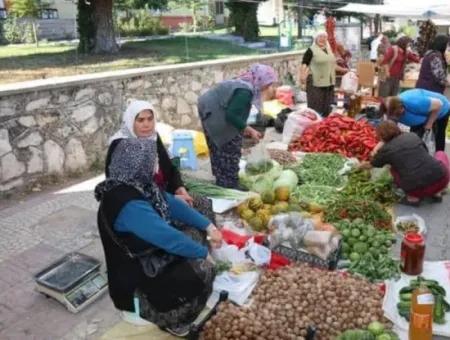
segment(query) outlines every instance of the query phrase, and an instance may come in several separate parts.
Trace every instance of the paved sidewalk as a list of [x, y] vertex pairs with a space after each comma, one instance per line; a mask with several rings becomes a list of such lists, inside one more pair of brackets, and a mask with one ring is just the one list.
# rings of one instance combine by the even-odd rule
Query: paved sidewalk
[[[68, 340], [87, 339], [136, 339], [139, 332], [133, 327], [128, 331], [120, 322], [118, 314], [107, 294], [78, 314], [72, 314], [57, 302], [34, 291], [33, 275], [56, 259], [71, 251], [76, 251], [93, 256], [104, 263], [104, 256], [96, 225], [96, 217], [97, 203], [93, 196], [92, 190], [101, 177], [93, 179], [57, 192], [40, 194], [0, 210], [0, 340], [44, 339], [64, 339]], [[439, 260], [450, 259], [450, 195], [446, 195], [443, 202], [439, 204], [425, 204], [417, 209], [400, 206], [396, 208], [397, 215], [417, 213], [426, 219], [428, 229], [426, 258], [430, 260]], [[169, 339], [168, 335], [150, 328], [147, 336], [141, 334], [142, 338], [158, 340]], [[210, 176], [204, 161], [195, 176], [205, 178]]]

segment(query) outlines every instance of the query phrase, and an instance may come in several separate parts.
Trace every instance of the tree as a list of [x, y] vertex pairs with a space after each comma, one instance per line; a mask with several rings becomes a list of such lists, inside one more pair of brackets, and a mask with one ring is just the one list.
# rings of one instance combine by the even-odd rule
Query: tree
[[244, 2], [240, 0], [230, 0], [224, 5], [230, 10], [230, 14], [229, 21], [230, 26], [234, 26], [236, 34], [241, 36], [247, 41], [254, 41], [258, 39], [259, 33], [259, 28], [257, 18], [257, 10], [260, 3], [267, 0], [255, 0], [247, 2]]
[[28, 20], [31, 22], [33, 33], [33, 37], [37, 47], [38, 47], [37, 26], [36, 21], [39, 17], [42, 9], [48, 5], [37, 0], [16, 0], [12, 2], [10, 10], [13, 15], [19, 18], [23, 18]]
[[[77, 18], [77, 23], [79, 27], [83, 24], [92, 20], [93, 29], [79, 29], [80, 37], [79, 49], [84, 50], [88, 49], [88, 52], [101, 53], [118, 53], [119, 47], [115, 38], [115, 34], [113, 14], [113, 10], [114, 0], [79, 0], [79, 2], [84, 2], [85, 6], [78, 6], [78, 10], [82, 9], [82, 13], [79, 12]], [[122, 0], [121, 3], [126, 5], [129, 4], [133, 4], [137, 9], [145, 7], [155, 9], [165, 8], [167, 4], [167, 0]], [[92, 44], [88, 43], [92, 38], [89, 34], [94, 34], [93, 42]]]
[[193, 31], [196, 32], [198, 27], [198, 11], [208, 6], [208, 0], [173, 0], [169, 2], [169, 7], [174, 8], [187, 8], [191, 11], [192, 15], [193, 23]]

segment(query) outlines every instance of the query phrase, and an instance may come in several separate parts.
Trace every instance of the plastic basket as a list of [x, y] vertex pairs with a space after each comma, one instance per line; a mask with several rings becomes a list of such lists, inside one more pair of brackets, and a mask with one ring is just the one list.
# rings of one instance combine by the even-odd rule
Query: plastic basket
[[342, 242], [340, 242], [336, 250], [330, 254], [326, 260], [320, 258], [305, 251], [295, 249], [281, 245], [276, 246], [272, 250], [282, 255], [295, 262], [306, 263], [310, 264], [311, 266], [323, 269], [334, 270], [336, 269], [339, 259], [341, 250]]

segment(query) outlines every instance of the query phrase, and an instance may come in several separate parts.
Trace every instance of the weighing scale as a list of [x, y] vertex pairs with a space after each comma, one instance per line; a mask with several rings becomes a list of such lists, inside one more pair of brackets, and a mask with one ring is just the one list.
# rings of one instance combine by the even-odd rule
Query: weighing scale
[[80, 253], [73, 252], [66, 255], [35, 275], [36, 287], [37, 291], [62, 303], [71, 312], [75, 314], [93, 302], [107, 290], [107, 280], [105, 274], [100, 271], [101, 262], [94, 258]]

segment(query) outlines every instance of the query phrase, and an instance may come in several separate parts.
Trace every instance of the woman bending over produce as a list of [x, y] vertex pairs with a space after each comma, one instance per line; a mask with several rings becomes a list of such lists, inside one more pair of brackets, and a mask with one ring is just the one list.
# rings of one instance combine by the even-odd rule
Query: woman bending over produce
[[426, 130], [434, 129], [435, 135], [436, 151], [444, 151], [446, 140], [446, 129], [448, 122], [450, 110], [450, 101], [442, 94], [422, 89], [413, 89], [404, 92], [397, 96], [386, 98], [384, 108], [387, 112], [389, 118], [411, 127], [411, 131], [415, 133], [422, 138]]
[[198, 101], [198, 109], [210, 153], [212, 173], [216, 178], [216, 185], [228, 188], [239, 189], [238, 177], [239, 167], [239, 161], [241, 156], [242, 136], [246, 135], [258, 141], [262, 137], [261, 133], [246, 124], [253, 103], [259, 109], [261, 105], [261, 97], [272, 91], [272, 84], [277, 82], [277, 76], [275, 71], [272, 67], [261, 64], [253, 64], [247, 72], [234, 79], [223, 81], [200, 97]]
[[372, 158], [370, 163], [363, 163], [362, 167], [382, 167], [385, 165], [390, 165], [392, 174], [396, 185], [405, 191], [406, 196], [401, 203], [414, 206], [418, 206], [422, 198], [431, 197], [436, 201], [440, 202], [442, 200], [441, 193], [447, 186], [449, 182], [449, 161], [447, 155], [441, 151], [436, 152], [434, 158], [429, 154], [423, 141], [414, 133], [402, 133], [394, 121], [384, 121], [377, 128], [377, 135], [381, 141], [375, 148], [372, 153]]
[[[185, 201], [161, 190], [156, 181], [159, 166], [157, 138], [150, 127], [142, 128], [140, 110], [133, 123], [122, 128], [123, 135], [109, 155], [106, 180], [98, 185], [95, 190], [96, 197], [100, 202], [98, 213], [98, 226], [104, 250], [108, 276], [109, 292], [114, 304], [121, 312], [121, 316], [127, 321], [139, 324], [146, 323], [141, 317], [154, 323], [175, 335], [183, 336], [187, 334], [189, 325], [203, 308], [211, 291], [214, 277], [214, 268], [209, 258], [206, 237], [207, 233], [212, 247], [220, 246], [222, 239], [220, 231], [206, 218], [188, 205]], [[135, 313], [135, 296], [139, 304], [140, 316]], [[146, 114], [144, 120], [151, 119]], [[177, 226], [183, 224], [183, 229]]]
[[157, 121], [153, 105], [147, 101], [135, 100], [130, 103], [123, 115], [121, 128], [111, 137], [106, 159], [105, 170], [106, 178], [109, 174], [109, 165], [111, 160], [111, 156], [119, 142], [124, 139], [131, 138], [149, 138], [155, 140], [157, 145], [157, 162], [154, 180], [162, 189], [170, 193], [183, 200], [187, 203], [192, 206], [193, 200], [186, 190], [182, 181], [180, 173], [176, 167], [172, 163], [159, 135], [156, 131], [156, 125]]

